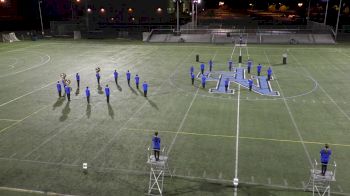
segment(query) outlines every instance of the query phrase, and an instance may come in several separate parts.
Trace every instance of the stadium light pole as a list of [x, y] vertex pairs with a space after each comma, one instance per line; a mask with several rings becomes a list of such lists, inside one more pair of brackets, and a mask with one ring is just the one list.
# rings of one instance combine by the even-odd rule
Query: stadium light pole
[[41, 4], [42, 2], [43, 1], [39, 0], [38, 3], [39, 12], [41, 25], [42, 35], [43, 37], [44, 35], [43, 20], [42, 19]]
[[196, 0], [192, 0], [192, 27], [194, 30], [195, 24], [195, 20], [194, 16], [195, 18], [195, 12], [194, 14], [195, 10], [194, 7], [196, 6], [194, 5]]
[[325, 13], [324, 21], [324, 25], [326, 25], [327, 16], [328, 12], [329, 0], [327, 0], [326, 8]]
[[198, 21], [198, 4], [202, 3], [201, 2], [201, 0], [196, 0], [195, 3], [196, 1], [195, 14], [196, 14], [195, 19], [195, 25], [197, 29]]
[[311, 0], [309, 0], [308, 8], [307, 19], [308, 20], [310, 20], [310, 10], [311, 4]]
[[177, 22], [176, 32], [177, 34], [180, 32], [180, 28], [179, 24], [180, 26], [179, 21], [179, 3], [181, 3], [181, 0], [173, 0], [174, 2], [175, 4], [176, 2], [176, 6], [177, 14], [176, 12]]
[[335, 41], [337, 39], [338, 29], [340, 16], [342, 1], [343, 0], [340, 0], [338, 9], [338, 13], [336, 26], [335, 35]]

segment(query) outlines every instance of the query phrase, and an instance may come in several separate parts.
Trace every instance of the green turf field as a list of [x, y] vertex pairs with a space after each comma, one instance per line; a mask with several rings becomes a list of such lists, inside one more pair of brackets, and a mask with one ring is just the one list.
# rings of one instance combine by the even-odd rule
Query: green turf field
[[[86, 41], [46, 40], [46, 41], [0, 44], [0, 195], [41, 195], [30, 190], [75, 195], [142, 195], [147, 192], [150, 168], [147, 164], [147, 148], [151, 143], [153, 131], [159, 131], [163, 146], [168, 149], [170, 170], [175, 174], [173, 178], [165, 177], [164, 195], [233, 195], [232, 179], [237, 176], [240, 182], [237, 195], [241, 196], [254, 195], [313, 195], [303, 191], [303, 184], [308, 183], [310, 170], [315, 159], [319, 160], [319, 150], [328, 142], [333, 151], [332, 160], [337, 162], [336, 182], [332, 183], [332, 193], [339, 195], [350, 195], [350, 155], [350, 76], [350, 49], [347, 45], [317, 46], [250, 45], [246, 48], [235, 48], [231, 45], [175, 44], [146, 44], [139, 42], [117, 41]], [[188, 73], [190, 65], [194, 65], [197, 73], [200, 65], [195, 62], [195, 55], [199, 53], [201, 61], [206, 63], [212, 58], [214, 62], [214, 70], [227, 70], [226, 61], [232, 57], [236, 63], [241, 50], [245, 62], [249, 55], [255, 64], [262, 63], [264, 75], [268, 66], [272, 66], [275, 80], [271, 81], [272, 88], [280, 92], [281, 96], [273, 97], [259, 95], [235, 84], [230, 86], [235, 89], [235, 95], [211, 94], [208, 89], [216, 86], [215, 82], [209, 83], [206, 89], [198, 88], [199, 80], [192, 87]], [[55, 84], [63, 71], [72, 81], [72, 102], [58, 98]], [[127, 87], [125, 73], [129, 69], [133, 77], [137, 72], [142, 80], [149, 81], [149, 97], [144, 99], [141, 91], [136, 89], [132, 78], [132, 88]], [[107, 83], [111, 88], [111, 102], [107, 104], [102, 90], [97, 89], [94, 69], [101, 66], [102, 87]], [[91, 104], [87, 106], [84, 94], [85, 85], [91, 88]], [[74, 75], [80, 72], [82, 89], [77, 90]], [[113, 74], [114, 68], [120, 73], [119, 86], [114, 83]], [[282, 54], [288, 49], [288, 65], [282, 65]], [[86, 176], [82, 171], [83, 162], [88, 162], [89, 170]], [[24, 192], [16, 189], [28, 190]]]

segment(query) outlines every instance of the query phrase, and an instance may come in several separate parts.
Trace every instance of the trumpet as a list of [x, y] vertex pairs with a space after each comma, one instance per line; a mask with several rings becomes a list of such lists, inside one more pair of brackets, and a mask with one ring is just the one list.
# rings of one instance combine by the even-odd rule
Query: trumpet
[[64, 81], [66, 77], [66, 74], [65, 73], [61, 73], [60, 76]]
[[96, 67], [98, 68], [95, 68], [97, 74], [98, 73], [101, 71], [100, 67]]

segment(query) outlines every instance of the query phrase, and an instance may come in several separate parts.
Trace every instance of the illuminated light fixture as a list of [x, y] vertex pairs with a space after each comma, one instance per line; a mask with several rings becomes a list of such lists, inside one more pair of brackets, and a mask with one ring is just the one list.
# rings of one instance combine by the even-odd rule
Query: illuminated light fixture
[[158, 7], [160, 8], [157, 8], [157, 12], [162, 12], [162, 8]]
[[219, 4], [219, 6], [224, 6], [224, 2], [222, 1], [220, 1]]
[[132, 8], [128, 8], [128, 12], [133, 12], [133, 9]]
[[298, 7], [302, 7], [303, 5], [303, 3], [298, 3]]
[[253, 4], [251, 3], [249, 3], [249, 6], [253, 6]]
[[103, 9], [102, 7], [100, 10], [101, 13], [104, 13], [105, 11], [104, 7]]
[[79, 3], [80, 1], [81, 0], [77, 0], [75, 1]]
[[92, 10], [93, 9], [89, 8], [88, 7], [87, 12], [91, 13], [89, 12], [92, 12]]
[[114, 21], [114, 18], [112, 16], [111, 21]]
[[135, 21], [135, 19], [136, 18], [132, 17], [132, 21]]
[[0, 0], [1, 3], [5, 3], [5, 0]]

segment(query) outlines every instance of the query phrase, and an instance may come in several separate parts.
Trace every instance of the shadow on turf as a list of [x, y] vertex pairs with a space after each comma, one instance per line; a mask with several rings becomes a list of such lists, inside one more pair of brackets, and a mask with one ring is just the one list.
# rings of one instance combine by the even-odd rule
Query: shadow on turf
[[56, 102], [55, 102], [53, 106], [53, 110], [54, 110], [58, 107], [62, 105], [65, 99], [65, 97], [59, 97]]
[[114, 119], [114, 113], [113, 109], [109, 103], [107, 104], [108, 106], [108, 113], [111, 118]]
[[61, 122], [66, 120], [68, 117], [68, 115], [70, 112], [71, 111], [69, 106], [70, 102], [68, 101], [62, 111], [62, 114], [60, 118], [59, 119]]
[[75, 92], [76, 97], [78, 94], [79, 96], [80, 90], [78, 87]]
[[272, 66], [285, 66], [287, 65], [282, 63], [279, 63], [275, 64], [270, 65]]
[[132, 92], [133, 93], [137, 95], [137, 93], [134, 89], [133, 87], [129, 86], [129, 87]]
[[119, 91], [123, 91], [122, 90], [121, 86], [117, 83], [116, 84], [117, 88]]
[[86, 111], [86, 115], [88, 119], [90, 118], [91, 114], [91, 105], [89, 104], [87, 104]]
[[104, 94], [104, 91], [103, 93], [101, 85], [98, 85], [97, 91], [98, 89], [98, 94]]
[[158, 105], [157, 107], [156, 103], [149, 99], [148, 98], [147, 96], [146, 98], [147, 100], [151, 106], [157, 110], [159, 110]]

